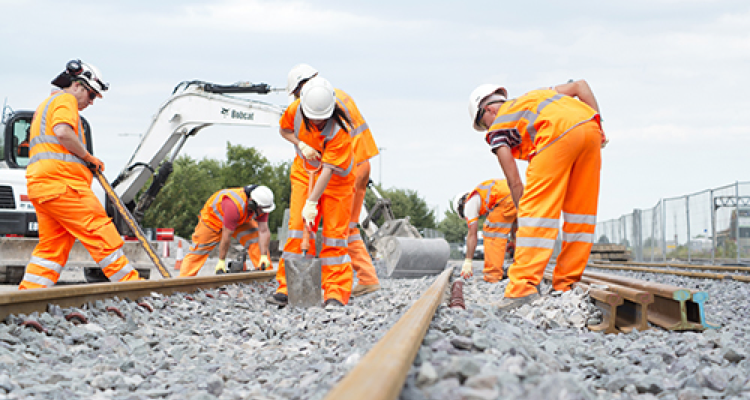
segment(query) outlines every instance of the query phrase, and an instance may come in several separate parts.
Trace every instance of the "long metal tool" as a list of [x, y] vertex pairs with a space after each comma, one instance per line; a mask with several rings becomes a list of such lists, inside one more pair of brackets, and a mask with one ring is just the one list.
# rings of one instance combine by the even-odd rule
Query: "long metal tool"
[[142, 230], [132, 215], [119, 198], [108, 181], [98, 169], [94, 169], [93, 173], [101, 185], [107, 195], [113, 202], [117, 210], [121, 215], [140, 243], [149, 257], [153, 262], [163, 278], [172, 278], [171, 274], [147, 240]]

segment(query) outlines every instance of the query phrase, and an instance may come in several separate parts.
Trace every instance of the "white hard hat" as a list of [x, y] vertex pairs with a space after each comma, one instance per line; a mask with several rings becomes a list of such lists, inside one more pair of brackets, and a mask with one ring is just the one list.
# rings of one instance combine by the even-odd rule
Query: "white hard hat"
[[274, 195], [270, 188], [266, 186], [251, 185], [245, 189], [249, 192], [250, 199], [257, 205], [260, 212], [264, 213], [268, 213], [272, 212], [275, 208], [274, 199]]
[[479, 110], [480, 103], [487, 97], [493, 94], [501, 95], [505, 99], [507, 99], [507, 92], [504, 87], [494, 84], [483, 84], [479, 86], [471, 93], [469, 101], [469, 113], [472, 120], [474, 129], [481, 132], [486, 130], [479, 126], [477, 119]]
[[457, 213], [461, 218], [465, 218], [464, 215], [463, 209], [466, 198], [471, 192], [462, 191], [456, 195], [452, 203], [453, 211]]
[[109, 86], [108, 84], [103, 82], [101, 73], [99, 71], [95, 66], [86, 63], [80, 62], [80, 69], [78, 74], [74, 75], [74, 79], [83, 81], [92, 89], [96, 92], [99, 98], [103, 97], [103, 92], [108, 90]]
[[331, 84], [324, 78], [316, 76], [310, 79], [304, 86], [301, 92], [301, 107], [304, 114], [307, 118], [320, 120], [330, 118], [334, 111], [336, 102], [335, 99], [335, 90]]
[[293, 67], [288, 74], [286, 91], [287, 90], [287, 95], [292, 96], [299, 87], [302, 81], [307, 80], [317, 75], [318, 71], [314, 68], [309, 65], [305, 64], [300, 64]]

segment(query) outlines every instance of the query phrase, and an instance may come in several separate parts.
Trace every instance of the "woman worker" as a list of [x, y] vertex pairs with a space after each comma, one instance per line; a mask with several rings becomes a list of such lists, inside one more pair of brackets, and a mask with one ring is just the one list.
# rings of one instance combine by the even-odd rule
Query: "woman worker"
[[[348, 229], [355, 180], [351, 138], [348, 129], [350, 122], [344, 110], [336, 103], [335, 90], [328, 81], [320, 77], [314, 77], [303, 87], [300, 99], [294, 101], [286, 110], [280, 121], [280, 134], [295, 146], [297, 154], [293, 163], [290, 176], [292, 188], [288, 238], [285, 244], [276, 277], [279, 283], [276, 293], [267, 299], [269, 303], [284, 306], [288, 303], [285, 260], [303, 260], [302, 243], [304, 228], [316, 233], [318, 223], [323, 217], [322, 248], [319, 256], [322, 270], [321, 275], [325, 306], [342, 306], [348, 303], [351, 291], [353, 275], [347, 248]], [[314, 235], [310, 235], [310, 249], [315, 249]], [[312, 180], [308, 171], [315, 171]]]

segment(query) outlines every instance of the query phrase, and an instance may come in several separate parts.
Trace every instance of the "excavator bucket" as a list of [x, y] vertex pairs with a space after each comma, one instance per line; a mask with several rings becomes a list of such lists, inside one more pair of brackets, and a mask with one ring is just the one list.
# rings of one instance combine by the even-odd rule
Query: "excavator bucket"
[[386, 262], [387, 275], [392, 278], [413, 278], [440, 274], [446, 268], [450, 254], [450, 247], [447, 241], [441, 238], [430, 239], [407, 237], [386, 236], [378, 242], [378, 250]]

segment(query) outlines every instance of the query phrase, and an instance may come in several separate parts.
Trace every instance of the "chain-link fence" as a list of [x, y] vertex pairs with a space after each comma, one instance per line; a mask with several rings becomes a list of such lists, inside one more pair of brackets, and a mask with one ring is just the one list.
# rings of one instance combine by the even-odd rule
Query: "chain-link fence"
[[679, 197], [662, 199], [652, 209], [636, 209], [620, 218], [598, 223], [595, 235], [595, 243], [612, 243], [626, 245], [635, 261], [657, 262], [675, 259], [690, 262], [723, 263], [750, 263], [750, 182], [737, 182], [730, 185]]

